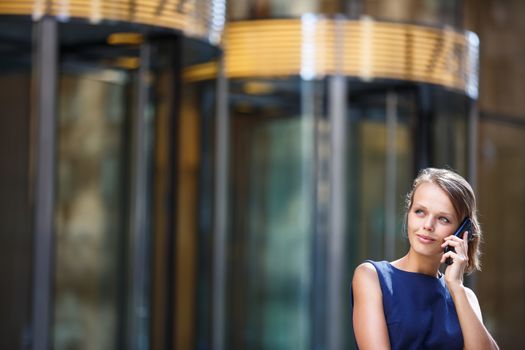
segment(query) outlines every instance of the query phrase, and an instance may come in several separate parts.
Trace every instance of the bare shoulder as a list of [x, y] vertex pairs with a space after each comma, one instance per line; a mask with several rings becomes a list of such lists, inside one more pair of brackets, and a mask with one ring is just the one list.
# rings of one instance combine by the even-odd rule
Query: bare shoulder
[[361, 288], [359, 287], [368, 288], [379, 288], [379, 282], [377, 272], [374, 266], [370, 262], [366, 262], [361, 264], [355, 269], [352, 284], [354, 288]]
[[357, 266], [354, 272], [354, 279], [357, 278], [377, 278], [377, 272], [375, 268], [372, 264], [368, 262], [364, 262]]
[[352, 320], [357, 344], [360, 349], [389, 349], [390, 347], [388, 332], [383, 306], [382, 294], [378, 274], [375, 267], [370, 263], [366, 262], [359, 265], [355, 270], [352, 283], [353, 293], [353, 313]]

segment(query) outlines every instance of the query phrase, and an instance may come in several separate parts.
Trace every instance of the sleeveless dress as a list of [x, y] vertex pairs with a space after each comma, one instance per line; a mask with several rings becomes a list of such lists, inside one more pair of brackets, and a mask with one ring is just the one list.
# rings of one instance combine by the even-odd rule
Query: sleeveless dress
[[[463, 349], [463, 338], [458, 318], [452, 298], [445, 284], [443, 276], [438, 278], [419, 273], [409, 272], [398, 269], [386, 261], [377, 262], [366, 260], [374, 266], [377, 272], [383, 297], [383, 306], [391, 345], [391, 349]], [[351, 300], [353, 306], [353, 296], [351, 291]]]

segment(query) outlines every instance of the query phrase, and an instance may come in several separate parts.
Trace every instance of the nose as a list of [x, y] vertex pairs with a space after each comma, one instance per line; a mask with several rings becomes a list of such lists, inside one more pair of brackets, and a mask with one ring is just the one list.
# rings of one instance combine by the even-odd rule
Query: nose
[[423, 228], [427, 231], [433, 231], [434, 227], [434, 219], [430, 216], [428, 216], [425, 220], [423, 226]]

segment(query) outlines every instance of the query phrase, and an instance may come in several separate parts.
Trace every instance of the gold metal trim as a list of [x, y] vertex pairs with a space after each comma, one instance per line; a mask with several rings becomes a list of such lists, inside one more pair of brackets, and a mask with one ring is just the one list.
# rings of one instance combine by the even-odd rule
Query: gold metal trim
[[188, 67], [183, 70], [183, 82], [189, 83], [203, 81], [207, 80], [216, 79], [218, 75], [218, 64], [215, 60], [210, 62], [204, 63], [191, 66]]
[[175, 29], [180, 30], [189, 36], [203, 38], [214, 44], [219, 44], [223, 28], [225, 13], [225, 0], [113, 0], [109, 1], [105, 0], [0, 0], [0, 15], [30, 15], [34, 20], [38, 20], [44, 16], [54, 16], [60, 20], [66, 21], [70, 18], [82, 18], [94, 23], [98, 23], [104, 20], [128, 22]]
[[304, 79], [314, 79], [337, 74], [361, 78], [365, 80], [378, 79], [395, 79], [435, 84], [462, 91], [472, 98], [478, 98], [478, 75], [479, 41], [476, 35], [470, 32], [460, 32], [447, 28], [441, 29], [409, 24], [378, 22], [366, 18], [359, 20], [338, 20], [309, 16], [299, 19], [243, 21], [229, 23], [226, 28], [224, 38], [225, 62], [225, 73], [228, 78], [277, 77], [300, 75]]

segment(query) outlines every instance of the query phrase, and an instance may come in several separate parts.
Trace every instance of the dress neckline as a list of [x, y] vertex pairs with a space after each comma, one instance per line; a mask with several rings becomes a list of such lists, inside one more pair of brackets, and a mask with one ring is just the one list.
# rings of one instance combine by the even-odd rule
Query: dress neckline
[[435, 280], [441, 280], [442, 276], [443, 278], [443, 273], [440, 273], [442, 272], [438, 270], [438, 276], [433, 276], [426, 274], [417, 272], [413, 272], [400, 269], [393, 265], [391, 262], [385, 261], [385, 262], [395, 270], [403, 273], [415, 276], [421, 276], [427, 278], [429, 278]]

